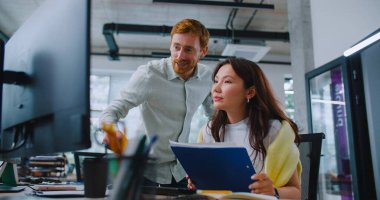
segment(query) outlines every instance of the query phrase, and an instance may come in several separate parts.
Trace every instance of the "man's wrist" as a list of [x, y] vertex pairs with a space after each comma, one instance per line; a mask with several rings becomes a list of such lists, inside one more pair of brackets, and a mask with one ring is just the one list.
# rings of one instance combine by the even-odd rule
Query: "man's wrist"
[[275, 192], [274, 196], [278, 199], [280, 198], [279, 192], [278, 192], [277, 188], [274, 188], [274, 192]]

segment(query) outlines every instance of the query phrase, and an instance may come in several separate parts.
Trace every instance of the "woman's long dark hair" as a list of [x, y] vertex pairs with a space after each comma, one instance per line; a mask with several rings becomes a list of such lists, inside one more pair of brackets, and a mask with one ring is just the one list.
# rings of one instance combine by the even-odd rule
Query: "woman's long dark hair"
[[[268, 134], [269, 128], [269, 120], [273, 119], [281, 121], [286, 120], [292, 128], [295, 134], [295, 142], [299, 143], [298, 127], [283, 111], [280, 107], [278, 102], [275, 97], [268, 81], [261, 69], [256, 63], [242, 58], [229, 58], [217, 65], [212, 76], [213, 80], [221, 67], [226, 64], [230, 64], [235, 72], [244, 82], [245, 90], [253, 86], [254, 86], [256, 91], [255, 95], [247, 104], [247, 113], [249, 128], [249, 141], [250, 145], [256, 152], [254, 159], [256, 159], [259, 152], [265, 159], [267, 153], [263, 141]], [[225, 131], [225, 125], [229, 123], [226, 112], [222, 110], [217, 110], [208, 126], [215, 141], [219, 142], [224, 141]]]

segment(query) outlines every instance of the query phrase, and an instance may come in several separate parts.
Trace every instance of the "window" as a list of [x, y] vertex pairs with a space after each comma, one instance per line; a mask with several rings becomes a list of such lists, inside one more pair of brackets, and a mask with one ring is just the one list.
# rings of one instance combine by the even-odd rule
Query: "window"
[[110, 82], [110, 78], [109, 76], [105, 76], [91, 75], [90, 78], [90, 100], [91, 110], [100, 111], [101, 111], [106, 108], [107, 104], [108, 104], [109, 94]]
[[92, 75], [90, 77], [90, 98], [91, 120], [90, 118], [91, 126], [91, 130], [90, 128], [92, 145], [91, 148], [85, 151], [98, 152], [104, 152], [104, 146], [102, 143], [104, 136], [104, 132], [100, 128], [98, 115], [107, 107], [109, 99], [110, 83], [110, 76]]
[[284, 82], [285, 100], [285, 111], [288, 117], [289, 117], [293, 120], [295, 120], [295, 113], [294, 98], [293, 81], [294, 80], [290, 77], [286, 77]]

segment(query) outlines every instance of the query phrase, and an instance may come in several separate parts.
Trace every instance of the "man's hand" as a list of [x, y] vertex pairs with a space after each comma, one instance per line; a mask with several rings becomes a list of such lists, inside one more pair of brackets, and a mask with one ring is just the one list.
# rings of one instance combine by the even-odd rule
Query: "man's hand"
[[127, 145], [127, 143], [126, 130], [124, 126], [124, 133], [118, 130], [117, 125], [113, 123], [104, 123], [102, 124], [102, 128], [106, 133], [106, 135], [103, 141], [106, 144], [108, 144], [109, 148], [117, 154], [120, 155], [122, 155]]

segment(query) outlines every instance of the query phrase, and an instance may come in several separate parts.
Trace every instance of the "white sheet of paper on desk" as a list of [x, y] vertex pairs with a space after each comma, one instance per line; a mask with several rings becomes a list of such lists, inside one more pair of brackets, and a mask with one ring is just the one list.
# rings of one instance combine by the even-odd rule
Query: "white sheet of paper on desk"
[[80, 185], [36, 185], [31, 187], [34, 188], [32, 189], [39, 191], [71, 191], [80, 190], [84, 190], [84, 186], [82, 185], [78, 186]]
[[44, 197], [83, 197], [84, 195], [84, 191], [82, 190], [76, 190], [72, 191], [39, 191], [35, 192], [36, 197], [37, 196]]

